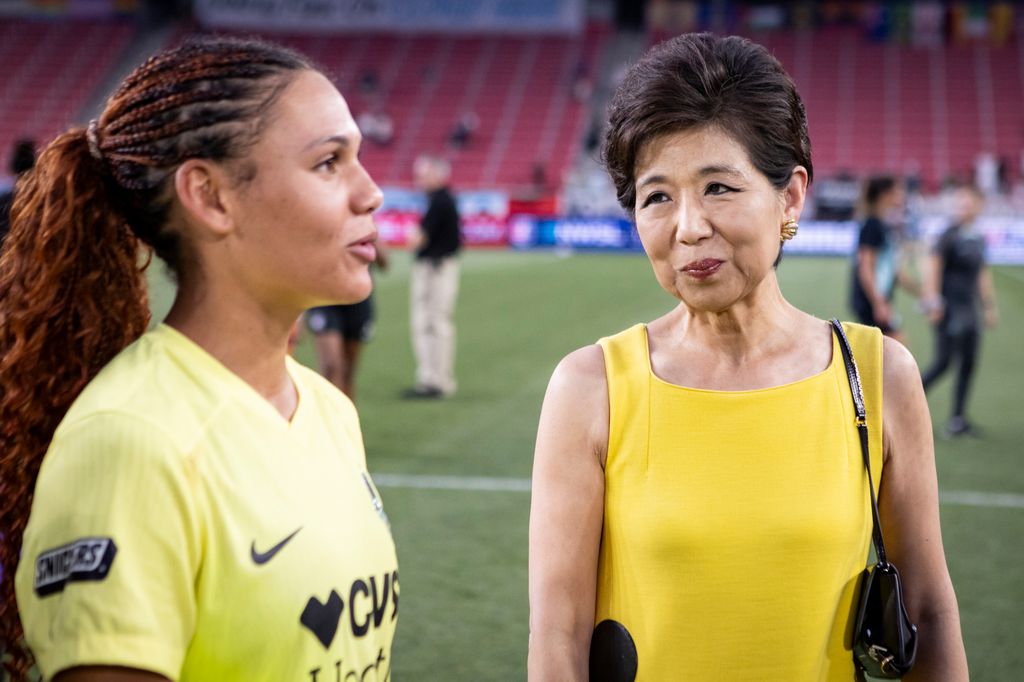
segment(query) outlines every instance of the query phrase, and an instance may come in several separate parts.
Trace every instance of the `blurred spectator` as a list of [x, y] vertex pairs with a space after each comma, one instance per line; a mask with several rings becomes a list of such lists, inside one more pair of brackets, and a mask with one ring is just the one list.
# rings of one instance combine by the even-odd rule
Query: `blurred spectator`
[[1005, 154], [999, 156], [997, 163], [997, 172], [998, 190], [1000, 194], [1008, 194], [1010, 189], [1009, 167], [1010, 165], [1009, 157]]
[[880, 328], [885, 334], [905, 344], [907, 340], [900, 328], [900, 321], [891, 304], [897, 282], [916, 295], [919, 286], [908, 277], [902, 266], [904, 262], [900, 254], [899, 226], [905, 220], [906, 194], [903, 183], [891, 176], [877, 176], [869, 179], [865, 186], [862, 200], [864, 220], [860, 227], [852, 272], [851, 306], [859, 322]]
[[595, 113], [592, 118], [587, 130], [585, 137], [584, 144], [585, 149], [588, 155], [594, 155], [598, 150], [601, 141], [601, 137], [603, 130], [603, 117], [599, 113]]
[[418, 186], [427, 193], [428, 207], [422, 218], [419, 232], [414, 242], [415, 260], [411, 274], [411, 331], [416, 364], [416, 384], [402, 395], [407, 398], [439, 398], [452, 395], [456, 389], [454, 374], [455, 330], [453, 320], [459, 273], [457, 254], [461, 247], [460, 220], [456, 201], [449, 188], [450, 165], [445, 159], [422, 155], [415, 161], [414, 174]]
[[0, 249], [10, 227], [10, 213], [18, 176], [34, 167], [36, 158], [35, 143], [30, 139], [20, 139], [13, 146], [10, 168], [12, 179], [11, 185], [0, 190]]
[[374, 110], [362, 112], [357, 118], [357, 124], [365, 138], [381, 146], [387, 146], [394, 138], [394, 126], [391, 117], [380, 108]]
[[531, 193], [534, 199], [539, 199], [545, 197], [549, 193], [550, 188], [547, 176], [547, 171], [546, 164], [540, 161], [538, 161], [533, 164], [531, 171]]
[[578, 62], [573, 75], [571, 91], [574, 99], [579, 103], [583, 103], [589, 100], [593, 90], [593, 84], [590, 77], [589, 71], [585, 62]]
[[956, 191], [953, 224], [940, 237], [931, 254], [922, 306], [935, 328], [935, 356], [930, 367], [921, 376], [926, 392], [956, 359], [959, 364], [950, 419], [945, 428], [945, 436], [952, 437], [972, 434], [973, 428], [966, 416], [966, 400], [980, 347], [981, 323], [994, 328], [998, 320], [994, 288], [990, 272], [986, 264], [985, 241], [975, 226], [984, 206], [985, 197], [976, 186], [968, 185]]
[[975, 164], [974, 183], [986, 197], [991, 197], [998, 193], [999, 189], [999, 163], [995, 155], [990, 152], [986, 151], [978, 154], [975, 159]]
[[359, 79], [359, 87], [361, 92], [365, 95], [369, 95], [377, 92], [379, 85], [379, 78], [376, 72], [370, 68], [362, 72]]
[[476, 113], [470, 111], [462, 113], [454, 125], [449, 136], [449, 141], [452, 146], [458, 149], [463, 148], [469, 144], [473, 135], [479, 127], [479, 118]]

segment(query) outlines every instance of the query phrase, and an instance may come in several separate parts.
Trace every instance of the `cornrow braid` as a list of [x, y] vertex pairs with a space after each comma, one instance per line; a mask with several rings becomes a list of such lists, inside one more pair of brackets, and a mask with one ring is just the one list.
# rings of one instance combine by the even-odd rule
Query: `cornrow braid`
[[45, 149], [36, 168], [18, 180], [9, 234], [0, 262], [0, 442], [0, 665], [15, 679], [22, 679], [31, 663], [18, 617], [13, 583], [38, 471], [55, 429], [77, 395], [105, 364], [144, 332], [149, 319], [143, 272], [154, 250], [177, 273], [183, 264], [182, 244], [168, 220], [173, 194], [170, 178], [180, 164], [191, 157], [226, 163], [243, 159], [260, 132], [267, 110], [299, 71], [313, 68], [305, 58], [279, 46], [252, 40], [210, 37], [195, 39], [147, 60], [123, 81], [96, 122], [64, 133]]
[[286, 73], [313, 68], [304, 57], [283, 48], [252, 40], [207, 37], [194, 39], [173, 50], [152, 57], [129, 76], [111, 98], [97, 125], [97, 145], [133, 231], [177, 272], [181, 265], [180, 245], [174, 235], [164, 233], [170, 204], [166, 184], [174, 168], [189, 157], [225, 162], [241, 158], [256, 139], [265, 113], [289, 80], [282, 77]]

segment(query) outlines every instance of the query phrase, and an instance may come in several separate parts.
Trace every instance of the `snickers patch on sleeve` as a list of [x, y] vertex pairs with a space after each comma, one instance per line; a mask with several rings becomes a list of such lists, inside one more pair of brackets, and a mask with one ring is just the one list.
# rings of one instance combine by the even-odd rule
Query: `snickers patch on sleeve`
[[37, 558], [34, 583], [34, 590], [38, 596], [42, 597], [62, 591], [68, 582], [79, 581], [100, 581], [106, 578], [109, 572], [117, 551], [114, 541], [108, 537], [90, 537], [76, 540], [70, 543], [41, 553]]

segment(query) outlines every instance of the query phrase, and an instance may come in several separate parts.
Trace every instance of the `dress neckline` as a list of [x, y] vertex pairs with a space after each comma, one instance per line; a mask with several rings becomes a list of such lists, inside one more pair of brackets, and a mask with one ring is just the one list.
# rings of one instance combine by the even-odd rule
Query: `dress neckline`
[[671, 389], [705, 394], [722, 395], [748, 395], [788, 389], [800, 386], [804, 384], [820, 380], [832, 374], [836, 365], [836, 358], [839, 351], [835, 334], [830, 334], [832, 349], [830, 360], [827, 366], [822, 370], [806, 377], [782, 384], [752, 389], [728, 390], [701, 388], [680, 385], [668, 381], [662, 378], [655, 373], [651, 359], [650, 342], [647, 324], [641, 324], [644, 348], [644, 353], [647, 365], [647, 370], [652, 381]]

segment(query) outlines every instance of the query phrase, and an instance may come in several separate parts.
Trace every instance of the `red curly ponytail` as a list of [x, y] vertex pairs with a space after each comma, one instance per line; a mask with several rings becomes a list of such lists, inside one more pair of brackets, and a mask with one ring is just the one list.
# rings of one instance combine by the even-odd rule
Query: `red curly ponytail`
[[102, 115], [86, 129], [74, 129], [56, 138], [42, 153], [35, 168], [18, 180], [9, 231], [0, 260], [0, 579], [0, 666], [20, 680], [32, 662], [25, 645], [13, 585], [38, 471], [55, 430], [76, 397], [105, 364], [145, 331], [149, 318], [144, 273], [153, 250], [177, 272], [183, 264], [182, 243], [169, 221], [174, 170], [187, 158], [202, 158], [220, 162], [240, 159], [258, 135], [265, 111], [289, 82], [287, 74], [311, 68], [304, 58], [279, 46], [251, 40], [216, 38], [195, 40], [151, 58], [132, 73], [110, 99]]
[[25, 658], [10, 636], [19, 620], [13, 597], [13, 579], [35, 480], [44, 454], [57, 425], [81, 390], [113, 356], [143, 333], [149, 318], [143, 270], [139, 263], [139, 242], [109, 199], [96, 159], [90, 155], [84, 129], [60, 135], [43, 153], [34, 169], [20, 178], [12, 211], [11, 226], [0, 261], [0, 528], [3, 534], [0, 613], [5, 645], [15, 671], [23, 673]]

